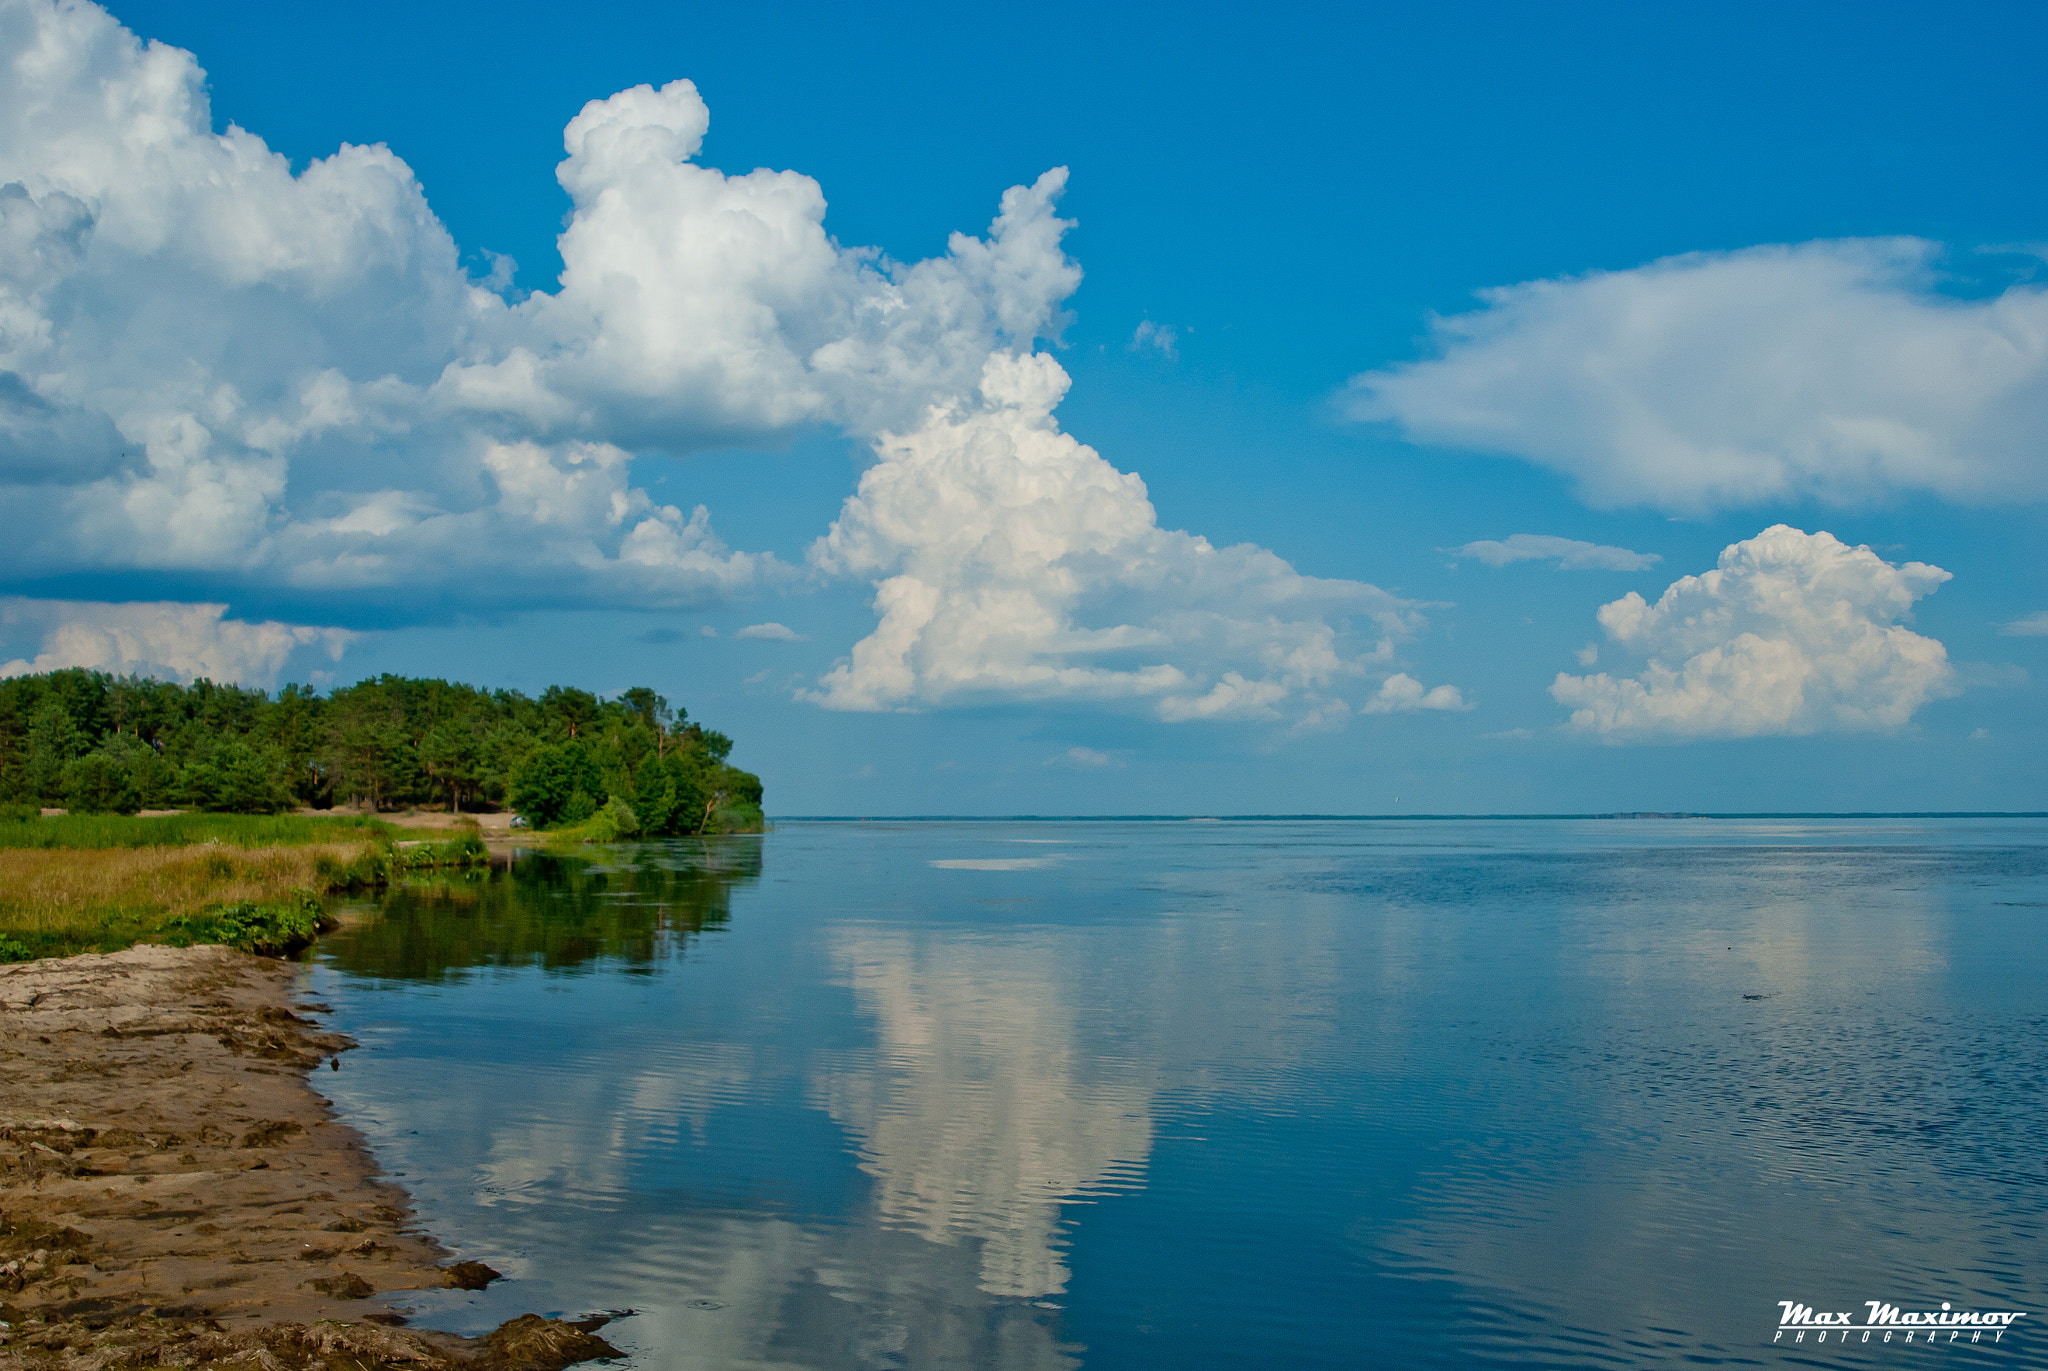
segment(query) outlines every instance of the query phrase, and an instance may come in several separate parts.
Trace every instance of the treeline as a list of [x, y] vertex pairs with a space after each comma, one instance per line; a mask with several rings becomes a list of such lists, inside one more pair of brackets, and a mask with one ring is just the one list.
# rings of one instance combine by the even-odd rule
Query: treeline
[[728, 765], [731, 739], [695, 723], [651, 689], [636, 688], [610, 700], [573, 688], [551, 687], [536, 700], [518, 692], [386, 675], [323, 695], [294, 684], [274, 694], [199, 680], [191, 685], [73, 669], [0, 680], [0, 804], [62, 806], [76, 812], [131, 813], [141, 808], [189, 808], [238, 813], [271, 813], [299, 807], [438, 808], [460, 811], [512, 809], [537, 827], [579, 824], [605, 813], [615, 831], [666, 835], [759, 829], [762, 792], [759, 778]]

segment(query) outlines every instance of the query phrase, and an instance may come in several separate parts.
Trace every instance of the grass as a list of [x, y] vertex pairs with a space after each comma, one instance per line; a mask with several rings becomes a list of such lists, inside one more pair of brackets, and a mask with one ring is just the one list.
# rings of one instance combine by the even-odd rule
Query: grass
[[[116, 950], [140, 942], [223, 942], [266, 954], [286, 951], [307, 941], [325, 920], [319, 897], [333, 892], [381, 887], [414, 871], [445, 869], [479, 870], [489, 862], [486, 850], [474, 833], [443, 843], [392, 844], [390, 825], [301, 819], [308, 829], [266, 827], [280, 821], [240, 818], [234, 832], [239, 844], [219, 836], [182, 846], [127, 843], [90, 848], [62, 841], [0, 845], [0, 962]], [[289, 842], [292, 833], [312, 833], [330, 840]], [[31, 821], [61, 828], [70, 816]], [[164, 825], [166, 818], [125, 822]], [[157, 834], [195, 832], [193, 828], [174, 828]], [[236, 816], [171, 816], [231, 820]], [[76, 816], [82, 823], [108, 816]]]
[[148, 817], [107, 814], [86, 814], [15, 818], [0, 817], [0, 850], [21, 849], [101, 850], [188, 846], [205, 843], [254, 848], [339, 842], [395, 832], [393, 826], [366, 816], [311, 817], [300, 815], [258, 816], [196, 812]]

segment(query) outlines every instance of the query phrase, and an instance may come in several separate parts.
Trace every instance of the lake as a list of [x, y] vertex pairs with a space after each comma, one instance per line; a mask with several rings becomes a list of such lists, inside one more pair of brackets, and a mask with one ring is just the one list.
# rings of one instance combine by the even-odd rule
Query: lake
[[[418, 1324], [473, 1333], [519, 1313], [635, 1309], [604, 1330], [642, 1368], [1082, 1368], [1783, 1365], [2048, 1364], [2048, 820], [1889, 820], [782, 822], [769, 835], [522, 857], [509, 873], [398, 888], [316, 948], [308, 989], [363, 1046], [315, 1081], [415, 1197], [423, 1227], [509, 1276], [487, 1291], [394, 1296]], [[1781, 1333], [1782, 1300], [1866, 1318], [1866, 1304], [2026, 1312], [1998, 1343]]]

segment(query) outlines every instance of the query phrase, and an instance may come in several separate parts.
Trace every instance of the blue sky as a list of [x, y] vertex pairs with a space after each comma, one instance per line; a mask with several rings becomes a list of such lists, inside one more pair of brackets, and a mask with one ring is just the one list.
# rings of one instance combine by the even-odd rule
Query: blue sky
[[[10, 412], [12, 522], [34, 530], [0, 566], [0, 659], [326, 681], [391, 670], [521, 686], [649, 684], [736, 736], [779, 813], [2040, 808], [2045, 378], [2043, 104], [2031, 66], [2048, 22], [2036, 8], [1766, 7], [1045, 8], [978, 17], [951, 7], [349, 7], [114, 5], [121, 25], [193, 55], [184, 69], [78, 17], [22, 0], [1, 6], [0, 51], [87, 53], [18, 78], [0, 180], [24, 185], [9, 296], [24, 301], [4, 367], [38, 398]], [[644, 82], [647, 100], [606, 105], [590, 129], [664, 130], [661, 149], [588, 141], [577, 201], [556, 177], [572, 117]], [[737, 177], [762, 166], [808, 176], [829, 208], [801, 254], [802, 187], [664, 181], [683, 160]], [[1578, 570], [1536, 555], [1495, 565], [1468, 546], [1517, 534], [1621, 548]], [[133, 163], [136, 121], [82, 97], [126, 84], [151, 95], [161, 149]], [[1599, 610], [1712, 568], [1735, 547], [1720, 583], [1645, 617]], [[876, 585], [896, 578], [931, 596], [930, 618], [878, 621]], [[1049, 357], [1064, 377], [1018, 372], [997, 401], [980, 359]], [[162, 90], [208, 93], [201, 123], [162, 135]], [[996, 251], [976, 256], [1007, 188], [1038, 184]], [[291, 161], [280, 173], [219, 142], [233, 123]], [[220, 618], [138, 610], [170, 601], [228, 605]], [[777, 229], [722, 248], [734, 212]], [[387, 146], [390, 157], [329, 160], [343, 144]], [[1155, 518], [1110, 484], [1138, 475]]]

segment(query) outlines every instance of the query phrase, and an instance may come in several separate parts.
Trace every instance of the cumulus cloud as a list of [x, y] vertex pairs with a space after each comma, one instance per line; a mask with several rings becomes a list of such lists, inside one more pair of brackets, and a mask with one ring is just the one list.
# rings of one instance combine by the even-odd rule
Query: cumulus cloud
[[2004, 624], [2000, 628], [2001, 633], [2008, 636], [2048, 636], [2048, 611], [2041, 611]]
[[[556, 288], [510, 299], [504, 262], [473, 279], [410, 169], [390, 148], [346, 145], [299, 172], [249, 130], [215, 131], [203, 72], [190, 53], [141, 41], [96, 5], [69, 0], [0, 0], [0, 485], [15, 535], [0, 545], [0, 578], [177, 569], [185, 583], [229, 589], [249, 582], [320, 605], [685, 607], [783, 583], [794, 569], [722, 542], [705, 507], [657, 502], [637, 473], [647, 461], [724, 445], [769, 445], [821, 424], [874, 444], [879, 457], [812, 558], [812, 571], [871, 580], [882, 622], [809, 696], [836, 709], [900, 709], [986, 701], [1094, 702], [1143, 709], [1164, 720], [1253, 719], [1331, 728], [1367, 706], [1400, 708], [1396, 647], [1422, 628], [1421, 607], [1363, 583], [1304, 577], [1272, 552], [1160, 529], [1142, 485], [1060, 431], [1052, 416], [1068, 377], [1035, 347], [1058, 338], [1081, 273], [1062, 248], [1063, 168], [1006, 191], [984, 235], [953, 234], [943, 255], [908, 264], [830, 237], [821, 186], [791, 170], [729, 175], [700, 163], [711, 115], [687, 79], [592, 100], [567, 125], [558, 179], [571, 198]], [[1132, 342], [1171, 355], [1176, 331], [1153, 324]]]
[[1380, 688], [1362, 708], [1362, 713], [1381, 713], [1427, 711], [1461, 711], [1470, 709], [1457, 687], [1449, 685], [1426, 688], [1418, 681], [1404, 673], [1397, 673], [1382, 682]]
[[41, 646], [35, 657], [0, 662], [0, 678], [79, 667], [122, 675], [135, 674], [172, 678], [188, 683], [203, 676], [216, 682], [269, 688], [288, 659], [302, 649], [315, 649], [336, 662], [357, 635], [339, 629], [227, 619], [225, 604], [83, 602], [0, 597], [0, 632], [10, 642], [21, 636], [37, 637]]
[[14, 518], [0, 574], [174, 568], [221, 585], [257, 580], [320, 596], [387, 588], [403, 601], [426, 579], [468, 600], [664, 605], [712, 599], [777, 579], [773, 560], [725, 549], [702, 509], [656, 503], [632, 478], [636, 461], [718, 445], [772, 443], [806, 425], [835, 424], [862, 436], [914, 424], [931, 403], [972, 390], [988, 354], [1056, 335], [1080, 272], [1061, 250], [1060, 170], [1008, 191], [986, 237], [954, 234], [943, 256], [907, 265], [830, 238], [819, 184], [793, 171], [727, 175], [698, 163], [710, 113], [690, 81], [635, 88], [589, 104], [568, 124], [558, 177], [572, 199], [558, 288], [508, 301], [503, 270], [472, 280], [409, 167], [388, 147], [347, 145], [298, 172], [247, 129], [214, 132], [203, 72], [190, 53], [140, 40], [94, 4], [0, 0], [0, 491]]
[[820, 571], [872, 580], [880, 623], [807, 697], [834, 709], [878, 710], [985, 701], [1093, 701], [1135, 705], [1168, 722], [1202, 719], [1337, 720], [1348, 711], [1342, 691], [1385, 678], [1397, 645], [1423, 626], [1418, 606], [1365, 583], [1304, 577], [1273, 553], [1250, 545], [1218, 548], [1197, 535], [1160, 529], [1139, 476], [1122, 472], [1060, 429], [1052, 414], [1070, 380], [1049, 356], [996, 354], [988, 360], [976, 398], [932, 408], [916, 430], [878, 442], [878, 457], [811, 558]]
[[1944, 645], [1901, 626], [1915, 602], [1951, 578], [1949, 572], [1917, 561], [1894, 567], [1866, 547], [1849, 547], [1830, 535], [1778, 525], [1724, 550], [1715, 569], [1675, 581], [1653, 605], [1634, 592], [1599, 609], [1597, 618], [1613, 642], [1649, 658], [1639, 677], [1557, 675], [1550, 694], [1573, 711], [1569, 727], [1615, 742], [1662, 738], [1742, 737], [1899, 728], [1923, 703], [1958, 693]]
[[1479, 540], [1451, 550], [1495, 567], [1526, 560], [1553, 560], [1560, 570], [1597, 569], [1627, 571], [1646, 570], [1661, 560], [1660, 555], [1638, 553], [1625, 548], [1603, 545], [1551, 535], [1515, 534], [1504, 540]]
[[1646, 505], [1689, 512], [1799, 497], [1851, 504], [1902, 491], [1928, 491], [1960, 502], [2048, 497], [2041, 433], [2048, 424], [2048, 289], [2021, 283], [1990, 299], [1959, 301], [1934, 290], [1937, 245], [1913, 238], [1818, 242], [1679, 256], [1634, 269], [1520, 284], [1481, 292], [1484, 308], [1431, 322], [1437, 356], [1354, 377], [1343, 401], [1354, 418], [1391, 424], [1412, 442], [1520, 457], [1564, 474], [1597, 506]]
[[734, 634], [735, 638], [781, 641], [805, 641], [805, 635], [799, 634], [780, 623], [772, 621], [743, 627]]

